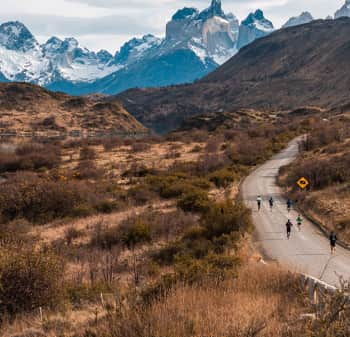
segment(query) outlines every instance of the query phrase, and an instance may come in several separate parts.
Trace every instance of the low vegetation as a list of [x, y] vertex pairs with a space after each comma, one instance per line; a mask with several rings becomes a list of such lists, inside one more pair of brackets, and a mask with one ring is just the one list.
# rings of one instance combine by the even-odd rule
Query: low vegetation
[[[222, 336], [303, 336], [290, 334], [288, 317], [298, 318], [299, 313], [310, 309], [302, 300], [303, 290], [299, 289], [297, 276], [274, 267], [264, 267], [257, 263], [249, 264], [249, 238], [252, 228], [250, 213], [235, 197], [239, 182], [251, 169], [277, 152], [295, 136], [312, 128], [309, 120], [301, 121], [296, 128], [287, 118], [271, 124], [264, 121], [251, 123], [247, 118], [228, 130], [180, 132], [161, 137], [149, 137], [141, 140], [120, 138], [20, 143], [14, 142], [0, 145], [0, 313], [3, 318], [0, 323], [0, 334], [12, 333], [25, 336], [30, 327], [39, 330], [39, 335], [80, 337], [105, 336], [135, 337]], [[40, 320], [38, 324], [18, 324], [24, 317], [30, 317], [29, 322]], [[30, 158], [32, 164], [23, 166], [26, 158]]]

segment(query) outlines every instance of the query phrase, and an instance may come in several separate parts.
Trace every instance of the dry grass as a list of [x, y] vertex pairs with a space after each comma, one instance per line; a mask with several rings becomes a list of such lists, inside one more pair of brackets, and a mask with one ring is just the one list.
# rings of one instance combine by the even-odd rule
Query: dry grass
[[[228, 280], [220, 285], [209, 283], [203, 286], [179, 286], [169, 293], [166, 299], [157, 301], [149, 307], [121, 305], [120, 311], [116, 314], [105, 309], [101, 305], [89, 306], [79, 310], [67, 310], [64, 314], [44, 312], [44, 322], [40, 321], [39, 314], [22, 316], [1, 331], [1, 335], [6, 337], [21, 333], [25, 336], [29, 335], [29, 331], [35, 330], [46, 336], [90, 336], [83, 331], [96, 332], [91, 336], [115, 337], [199, 337], [207, 336], [214, 337], [243, 337], [252, 336], [267, 337], [290, 336], [285, 333], [290, 329], [289, 323], [306, 309], [302, 299], [303, 293], [299, 290], [297, 277], [274, 265], [267, 266], [254, 263], [241, 269], [238, 278], [232, 280]], [[98, 321], [96, 327], [95, 316], [96, 308], [98, 315]]]
[[34, 226], [29, 234], [31, 234], [39, 238], [39, 245], [49, 244], [56, 240], [63, 239], [67, 230], [73, 228], [82, 232], [82, 236], [80, 236], [78, 241], [75, 241], [76, 244], [79, 244], [88, 242], [95, 225], [100, 222], [110, 226], [118, 224], [132, 215], [139, 214], [150, 208], [154, 210], [158, 210], [169, 211], [174, 209], [174, 202], [170, 201], [158, 201], [151, 203], [153, 204], [140, 207], [136, 207], [118, 212], [114, 212], [110, 214], [102, 214], [90, 216], [84, 218], [74, 219], [70, 221], [66, 220], [55, 221], [39, 227]]
[[169, 293], [165, 299], [156, 302], [150, 307], [132, 314], [125, 313], [124, 323], [113, 316], [108, 319], [97, 328], [101, 336], [130, 337], [140, 336], [145, 337], [201, 337], [205, 336], [218, 337], [238, 337], [255, 336], [266, 337], [283, 336], [288, 330], [288, 322], [297, 316], [305, 308], [302, 299], [302, 293], [298, 287], [298, 278], [275, 265], [265, 266], [258, 264], [254, 264], [240, 270], [238, 278], [233, 280], [228, 280], [221, 284], [215, 284], [209, 283], [203, 286], [179, 286]]

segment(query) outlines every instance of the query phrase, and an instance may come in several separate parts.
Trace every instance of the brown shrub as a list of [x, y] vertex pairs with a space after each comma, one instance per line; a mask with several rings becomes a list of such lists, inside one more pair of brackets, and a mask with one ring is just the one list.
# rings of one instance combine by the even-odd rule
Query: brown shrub
[[0, 256], [0, 312], [4, 313], [13, 314], [24, 311], [28, 312], [38, 308], [41, 306], [46, 307], [54, 307], [60, 304], [62, 297], [62, 284], [64, 269], [64, 265], [60, 259], [49, 252], [21, 251], [4, 251]]
[[75, 169], [74, 176], [75, 177], [79, 179], [95, 179], [95, 180], [103, 178], [103, 177], [105, 173], [104, 169], [100, 168], [97, 167], [94, 161], [90, 160], [82, 160], [84, 161], [80, 161]]
[[96, 158], [96, 151], [92, 148], [86, 145], [80, 149], [80, 160], [91, 160]]
[[170, 277], [164, 278], [162, 283], [154, 286], [146, 295], [146, 299], [152, 298], [156, 300], [146, 307], [138, 311], [128, 311], [121, 317], [117, 315], [110, 317], [107, 323], [103, 324], [97, 328], [100, 335], [108, 337], [116, 336], [131, 337], [139, 336], [146, 337], [162, 337], [166, 336], [177, 337], [209, 336], [216, 337], [238, 337], [257, 336], [261, 337], [282, 336], [303, 336], [303, 334], [291, 334], [298, 320], [298, 316], [304, 307], [300, 300], [303, 293], [299, 288], [297, 276], [271, 266], [256, 266], [245, 268], [239, 272], [237, 277], [219, 284], [210, 281], [200, 285], [185, 286], [177, 283]]
[[150, 145], [150, 144], [144, 142], [140, 142], [136, 141], [138, 142], [134, 142], [131, 147], [131, 151], [134, 153], [141, 152], [145, 152], [149, 150], [151, 146]]
[[87, 200], [89, 193], [87, 186], [82, 184], [62, 181], [55, 181], [48, 178], [41, 178], [33, 174], [24, 174], [16, 175], [1, 186], [0, 199], [0, 214], [5, 222], [20, 217], [36, 222], [43, 223], [52, 219], [72, 215], [76, 207], [80, 205]]
[[109, 152], [113, 150], [118, 147], [120, 147], [123, 143], [122, 139], [118, 137], [109, 137], [102, 140], [102, 144], [106, 152]]
[[16, 150], [15, 154], [0, 153], [0, 172], [14, 172], [20, 170], [36, 170], [45, 168], [50, 169], [58, 166], [61, 160], [60, 152], [60, 148], [58, 146], [47, 144], [45, 145], [33, 143], [27, 143], [19, 146]]
[[149, 189], [151, 188], [147, 185], [136, 185], [128, 190], [128, 196], [131, 200], [133, 202], [137, 205], [144, 205], [149, 202], [157, 198], [157, 194], [153, 191]]
[[223, 142], [223, 138], [221, 137], [211, 137], [207, 142], [205, 149], [208, 153], [210, 153], [217, 152], [220, 148], [220, 146]]

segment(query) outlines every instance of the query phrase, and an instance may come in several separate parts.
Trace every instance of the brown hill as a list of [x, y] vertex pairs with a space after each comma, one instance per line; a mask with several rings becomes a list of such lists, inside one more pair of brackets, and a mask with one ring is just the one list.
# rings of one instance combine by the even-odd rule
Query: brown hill
[[22, 83], [0, 83], [0, 134], [15, 134], [20, 135], [34, 132], [40, 132], [49, 134], [60, 133], [72, 134], [87, 133], [92, 134], [111, 133], [115, 134], [128, 133], [142, 133], [147, 132], [146, 128], [132, 117], [117, 101], [113, 102], [101, 102], [102, 97], [75, 97], [60, 93], [55, 93], [34, 85]]
[[349, 103], [350, 85], [350, 18], [342, 18], [337, 20], [322, 20], [299, 26], [277, 31], [267, 37], [258, 40], [244, 48], [234, 57], [221, 67], [195, 84], [156, 89], [130, 90], [117, 96], [125, 105], [126, 109], [144, 124], [160, 132], [164, 132], [176, 127], [189, 116], [211, 112], [232, 111], [241, 108], [251, 108], [268, 111], [276, 111], [291, 110], [306, 106], [315, 106], [328, 109], [343, 106]]

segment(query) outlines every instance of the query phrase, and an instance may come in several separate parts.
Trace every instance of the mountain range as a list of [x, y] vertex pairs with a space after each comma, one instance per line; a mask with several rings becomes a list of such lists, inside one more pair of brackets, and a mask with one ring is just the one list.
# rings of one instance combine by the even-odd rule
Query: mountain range
[[[157, 87], [192, 82], [208, 74], [227, 61], [246, 45], [273, 32], [274, 28], [272, 22], [265, 18], [261, 9], [251, 13], [240, 23], [233, 13], [224, 13], [220, 0], [212, 0], [210, 6], [202, 11], [188, 7], [178, 10], [167, 24], [165, 38], [160, 38], [150, 35], [132, 39], [124, 44], [115, 56], [104, 50], [94, 52], [80, 46], [78, 41], [73, 38], [60, 39], [54, 36], [41, 45], [23, 23], [17, 21], [4, 23], [0, 27], [0, 81], [21, 81], [38, 84], [54, 91], [61, 91], [75, 95], [94, 93], [114, 94], [135, 87]], [[298, 17], [291, 18], [283, 27], [288, 27], [307, 23], [313, 20], [310, 13], [305, 12]], [[343, 8], [336, 13], [336, 17], [350, 15], [348, 11], [349, 0], [347, 1]]]
[[232, 58], [222, 66], [194, 84], [163, 88], [131, 89], [116, 96], [108, 96], [105, 100], [122, 102], [124, 107], [143, 124], [161, 134], [179, 127], [183, 121], [193, 116], [211, 113], [235, 112], [241, 109], [255, 109], [266, 112], [285, 113], [292, 110], [314, 107], [325, 109], [339, 109], [343, 112], [350, 112], [350, 69], [348, 64], [350, 57], [350, 18], [345, 17], [335, 20], [318, 20], [299, 26], [294, 26], [279, 30], [244, 47]]

